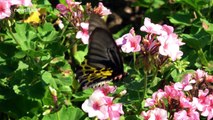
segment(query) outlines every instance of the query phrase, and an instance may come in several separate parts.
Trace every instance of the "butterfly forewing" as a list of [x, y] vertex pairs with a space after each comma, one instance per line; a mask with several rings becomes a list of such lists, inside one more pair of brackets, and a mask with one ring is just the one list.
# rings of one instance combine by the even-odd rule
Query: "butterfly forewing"
[[87, 57], [86, 55], [85, 60], [83, 63], [78, 69], [76, 75], [77, 73], [77, 78], [80, 83], [82, 87], [90, 87], [98, 84], [104, 82], [112, 80], [117, 76], [123, 74], [123, 63], [120, 55], [119, 50], [112, 36], [108, 30], [105, 24], [101, 18], [98, 15], [92, 14], [90, 20], [89, 25], [89, 29], [92, 30], [89, 39], [89, 47]]
[[89, 30], [90, 36], [92, 32], [97, 28], [101, 28], [105, 30], [109, 31], [108, 28], [105, 23], [100, 17], [99, 15], [93, 13], [90, 15], [89, 26]]

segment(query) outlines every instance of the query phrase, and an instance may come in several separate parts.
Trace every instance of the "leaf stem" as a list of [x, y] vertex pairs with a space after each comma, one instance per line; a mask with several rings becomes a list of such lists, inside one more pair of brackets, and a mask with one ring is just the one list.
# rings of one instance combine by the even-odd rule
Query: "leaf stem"
[[[147, 82], [148, 78], [146, 77], [148, 77], [147, 72], [144, 72], [144, 91], [141, 101], [141, 106], [142, 104], [142, 103], [145, 97], [146, 97], [147, 89]], [[143, 108], [143, 107], [142, 106], [142, 108]]]
[[[7, 28], [8, 27], [8, 31], [9, 31], [9, 33], [11, 36], [15, 40], [16, 44], [18, 44], [20, 46], [22, 45], [19, 42], [14, 35], [11, 29], [8, 22]], [[8, 21], [9, 22], [9, 21]]]

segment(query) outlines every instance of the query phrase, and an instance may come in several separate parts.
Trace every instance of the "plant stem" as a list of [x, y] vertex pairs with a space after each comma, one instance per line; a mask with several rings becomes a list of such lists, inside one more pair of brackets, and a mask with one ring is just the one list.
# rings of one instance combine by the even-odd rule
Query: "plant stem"
[[7, 28], [8, 26], [8, 30], [11, 36], [15, 41], [17, 45], [21, 46], [19, 42], [14, 35], [10, 27], [9, 26], [8, 24]]
[[136, 57], [136, 53], [134, 51], [133, 56], [134, 67], [135, 69]]
[[[146, 77], [148, 77], [147, 72], [144, 72], [144, 91], [141, 101], [141, 106], [144, 99], [147, 95], [146, 96], [147, 88], [147, 82], [148, 78]], [[142, 108], [143, 108], [143, 107], [142, 106]]]

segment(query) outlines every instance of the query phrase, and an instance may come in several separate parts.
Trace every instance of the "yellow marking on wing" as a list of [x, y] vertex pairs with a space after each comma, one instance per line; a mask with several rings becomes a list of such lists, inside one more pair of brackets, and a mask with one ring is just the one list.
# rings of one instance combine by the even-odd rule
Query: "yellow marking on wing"
[[106, 68], [98, 69], [87, 64], [87, 60], [86, 60], [81, 64], [82, 70], [82, 74], [83, 78], [86, 78], [88, 82], [92, 82], [99, 79], [104, 79], [110, 76], [112, 76], [112, 74], [113, 70], [109, 68]]
[[107, 70], [109, 71], [100, 71], [102, 75], [107, 76], [111, 76], [112, 74], [112, 70]]

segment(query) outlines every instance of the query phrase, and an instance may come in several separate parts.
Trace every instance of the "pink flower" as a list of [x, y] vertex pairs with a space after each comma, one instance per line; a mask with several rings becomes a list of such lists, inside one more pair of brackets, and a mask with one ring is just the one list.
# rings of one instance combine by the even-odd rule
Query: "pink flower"
[[207, 90], [206, 88], [205, 91], [201, 90], [199, 90], [198, 97], [199, 98], [193, 97], [193, 102], [198, 103], [196, 105], [198, 110], [200, 111], [204, 111], [203, 110], [206, 104], [206, 97], [209, 92], [208, 88]]
[[128, 33], [124, 35], [120, 38], [116, 40], [117, 45], [121, 45], [121, 48], [123, 52], [127, 53], [140, 51], [141, 49], [140, 45], [141, 37], [140, 35], [135, 35], [135, 32], [133, 28], [132, 28], [129, 33]]
[[187, 113], [185, 110], [180, 110], [182, 111], [175, 112], [174, 116], [174, 120], [189, 120], [189, 116], [188, 118]]
[[212, 83], [213, 83], [213, 75], [207, 75], [206, 77], [206, 81]]
[[157, 92], [153, 93], [152, 98], [151, 100], [151, 98], [147, 98], [145, 102], [145, 107], [149, 106], [153, 106], [159, 102], [164, 96], [165, 98], [165, 92], [163, 90], [159, 89]]
[[96, 116], [100, 119], [106, 119], [108, 118], [108, 114], [106, 114], [108, 109], [107, 106], [105, 106], [106, 103], [104, 99], [105, 95], [100, 91], [94, 91], [92, 95], [88, 98], [90, 99], [85, 100], [85, 101], [82, 105], [82, 109], [90, 115], [87, 116], [91, 117], [95, 117]]
[[158, 102], [156, 100], [151, 98], [147, 98], [145, 102], [145, 105], [143, 106], [147, 107], [149, 106], [153, 106]]
[[207, 120], [211, 120], [213, 117], [213, 94], [210, 94], [210, 95], [206, 97], [206, 103], [205, 107], [204, 107], [202, 112], [201, 115], [204, 116], [208, 116], [207, 119]]
[[60, 11], [61, 14], [65, 15], [68, 11], [68, 9], [65, 5], [61, 4], [57, 4], [56, 8]]
[[207, 117], [208, 115], [208, 120], [211, 120], [209, 119], [213, 118], [213, 94], [208, 95], [209, 91], [207, 88], [205, 91], [201, 90], [199, 90], [199, 93], [198, 98], [193, 98], [193, 100], [197, 102], [197, 109], [202, 112], [201, 115]]
[[88, 33], [89, 24], [87, 23], [82, 22], [80, 25], [81, 29], [81, 31], [78, 31], [76, 35], [77, 40], [78, 39], [81, 39], [84, 44], [88, 44], [89, 40], [89, 31]]
[[108, 95], [110, 93], [114, 93], [116, 89], [116, 87], [114, 86], [110, 86], [106, 84], [107, 85], [101, 86], [103, 87], [99, 87], [95, 90], [101, 90], [99, 91], [103, 92], [104, 95]]
[[189, 120], [200, 120], [200, 114], [194, 109], [189, 109], [187, 112], [188, 117], [189, 115]]
[[172, 33], [174, 34], [171, 34], [163, 36], [159, 36], [157, 37], [158, 41], [162, 44], [161, 45], [159, 48], [159, 53], [162, 55], [172, 57], [170, 58], [174, 61], [177, 59], [181, 58], [182, 54], [183, 55], [182, 51], [180, 51], [180, 46], [184, 44], [185, 43], [183, 43], [178, 39], [176, 34]]
[[[110, 120], [119, 120], [120, 116], [120, 114], [124, 114], [123, 110], [122, 109], [122, 104], [120, 103], [115, 103], [114, 105], [113, 100], [115, 98], [106, 96], [103, 90], [104, 89], [96, 89], [93, 93], [89, 98], [90, 99], [85, 100], [85, 101], [82, 105], [82, 109], [89, 114], [89, 117], [95, 117], [95, 116], [99, 119], [106, 119], [110, 118]], [[106, 92], [112, 91], [112, 86], [110, 87], [108, 87], [109, 91]]]
[[0, 19], [3, 19], [7, 17], [10, 17], [11, 13], [10, 8], [11, 4], [6, 0], [7, 1], [3, 0], [0, 0]]
[[111, 14], [111, 11], [104, 6], [102, 2], [99, 2], [99, 3], [98, 7], [94, 9], [94, 12], [101, 15], [101, 16], [105, 16]]
[[151, 22], [150, 18], [147, 18], [147, 16], [144, 20], [144, 25], [139, 29], [142, 31], [153, 34], [159, 35], [161, 32], [162, 26], [158, 24], [151, 23]]
[[201, 115], [207, 117], [207, 120], [211, 120], [213, 117], [213, 94], [209, 94], [209, 90], [207, 88], [205, 91], [201, 90], [199, 90], [199, 93], [198, 98], [194, 97], [193, 100], [194, 103], [196, 103], [196, 106], [199, 111], [201, 111]]
[[188, 91], [192, 89], [193, 88], [191, 84], [191, 83], [195, 83], [196, 81], [195, 80], [191, 80], [192, 78], [192, 74], [188, 74], [186, 75], [185, 75], [181, 83], [179, 82], [175, 83], [174, 86], [175, 89], [180, 90]]
[[80, 2], [75, 2], [72, 0], [66, 0], [66, 4], [67, 2], [68, 6], [72, 6], [71, 7], [76, 5], [80, 5], [82, 3]]
[[155, 110], [150, 110], [146, 112], [143, 111], [141, 114], [141, 115], [144, 119], [145, 120], [167, 120], [167, 111], [163, 109], [157, 108], [153, 109]]
[[105, 97], [105, 99], [108, 109], [108, 113], [107, 113], [109, 116], [110, 120], [119, 120], [120, 116], [120, 114], [124, 114], [123, 110], [122, 109], [122, 104], [121, 103], [113, 104], [113, 97]]
[[196, 69], [195, 75], [195, 79], [199, 81], [202, 81], [205, 75], [206, 77], [207, 73], [202, 70], [198, 69], [197, 71]]
[[160, 35], [164, 36], [167, 35], [173, 34], [174, 30], [175, 29], [171, 26], [167, 25], [163, 25], [160, 32]]
[[174, 116], [174, 120], [200, 120], [199, 113], [196, 111], [188, 111], [188, 112], [185, 110], [180, 110], [182, 111], [175, 112]]
[[142, 110], [141, 115], [144, 119], [145, 120], [149, 120], [151, 112], [151, 110], [146, 111], [148, 112], [143, 111]]
[[32, 4], [31, 0], [10, 0], [11, 5], [19, 5], [28, 6], [32, 6]]
[[[160, 42], [159, 53], [164, 56], [170, 56], [173, 61], [177, 59], [181, 58], [182, 54], [183, 55], [182, 51], [180, 51], [180, 46], [184, 44], [179, 40], [177, 35], [174, 32], [173, 34], [174, 28], [172, 26], [166, 25], [160, 26], [162, 25], [151, 23], [151, 20], [149, 18], [145, 18], [144, 22], [144, 26], [141, 27], [140, 30], [152, 34], [157, 35], [157, 40]], [[154, 36], [152, 42], [155, 39]], [[153, 45], [155, 45], [154, 43]]]
[[196, 109], [196, 106], [193, 105], [191, 101], [190, 103], [190, 99], [185, 97], [180, 97], [180, 104], [181, 108], [188, 108], [194, 110], [192, 109]]
[[177, 90], [174, 88], [174, 84], [173, 86], [166, 86], [165, 85], [164, 90], [166, 94], [166, 97], [172, 98], [176, 100], [179, 100], [181, 98], [179, 97], [184, 97], [185, 96], [183, 92], [184, 91]]
[[180, 104], [181, 108], [188, 110], [186, 111], [188, 116], [189, 120], [199, 120], [200, 118], [199, 119], [200, 116], [198, 112], [196, 110], [196, 106], [195, 102], [190, 102], [190, 98], [182, 97], [180, 99]]

